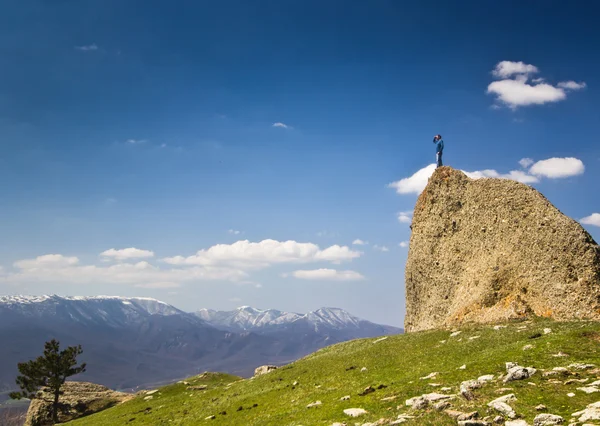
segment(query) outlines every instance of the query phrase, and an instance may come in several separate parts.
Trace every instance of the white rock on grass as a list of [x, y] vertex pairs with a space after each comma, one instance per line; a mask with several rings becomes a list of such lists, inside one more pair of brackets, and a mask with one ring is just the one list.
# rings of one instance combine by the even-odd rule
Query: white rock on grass
[[361, 408], [348, 408], [350, 409], [345, 409], [343, 410], [344, 414], [345, 414], [351, 417], [358, 417], [360, 416], [368, 413], [367, 411]]
[[155, 390], [151, 390], [146, 392], [146, 395], [152, 395], [158, 392], [158, 391], [156, 388]]
[[580, 411], [572, 414], [573, 417], [579, 417], [579, 421], [582, 422], [590, 420], [600, 420], [600, 401], [587, 405], [586, 409]]
[[529, 426], [529, 424], [525, 421], [520, 419], [518, 420], [510, 420], [505, 422], [504, 425], [505, 426]]
[[492, 328], [497, 331], [501, 329], [507, 328], [507, 326], [505, 325], [496, 325]]
[[150, 396], [146, 396], [142, 399], [145, 401], [148, 401], [153, 399], [153, 396], [151, 395]]
[[486, 375], [480, 376], [477, 380], [480, 382], [486, 382], [491, 381], [494, 379], [494, 375], [492, 374], [488, 374], [490, 375]]
[[341, 397], [340, 400], [343, 401], [350, 400], [350, 395], [348, 395]]
[[516, 418], [516, 413], [513, 408], [506, 403], [517, 399], [513, 394], [509, 394], [498, 398], [486, 404], [491, 408], [508, 417], [512, 419]]
[[306, 408], [311, 408], [316, 407], [322, 405], [322, 403], [319, 399], [318, 401], [316, 401], [307, 405]]
[[507, 362], [506, 367], [507, 373], [503, 380], [505, 383], [516, 380], [521, 380], [526, 379], [530, 377], [535, 374], [537, 370], [532, 367], [523, 367], [511, 362]]
[[526, 345], [522, 348], [525, 352], [525, 350], [529, 350], [533, 349], [533, 345], [532, 344], [528, 344]]
[[588, 386], [584, 387], [580, 387], [576, 389], [587, 394], [595, 393], [596, 392], [600, 392], [600, 389], [594, 386]]
[[564, 423], [564, 419], [560, 416], [552, 414], [538, 414], [534, 419], [534, 426], [547, 426], [560, 425]]
[[374, 341], [373, 342], [373, 343], [377, 343], [385, 340], [388, 339], [387, 335], [386, 337], [382, 337]]
[[490, 426], [490, 422], [483, 420], [478, 420], [472, 419], [474, 420], [468, 420], [458, 421], [458, 426]]
[[573, 363], [568, 366], [568, 368], [583, 370], [590, 369], [595, 367], [595, 364], [574, 363]]
[[362, 367], [361, 370], [361, 372], [366, 372], [369, 370], [365, 367]]
[[566, 396], [570, 397], [574, 397], [575, 395], [575, 393], [571, 392], [566, 394], [568, 395]]
[[461, 366], [457, 369], [464, 370], [466, 369], [466, 365], [463, 365]]
[[438, 372], [433, 372], [428, 375], [420, 378], [420, 380], [426, 380], [434, 378], [440, 373]]
[[451, 333], [450, 336], [451, 337], [455, 337], [459, 335], [460, 333], [461, 335], [461, 331], [455, 331]]
[[544, 334], [548, 334], [552, 333], [552, 329], [550, 328], [544, 328], [543, 330]]

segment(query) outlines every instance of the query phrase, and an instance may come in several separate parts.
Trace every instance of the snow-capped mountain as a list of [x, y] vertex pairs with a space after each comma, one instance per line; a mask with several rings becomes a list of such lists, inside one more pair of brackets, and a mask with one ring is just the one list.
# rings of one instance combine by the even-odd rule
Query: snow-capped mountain
[[17, 363], [39, 356], [45, 341], [55, 338], [59, 340], [62, 347], [81, 344], [84, 350], [80, 360], [88, 364], [87, 371], [77, 379], [93, 381], [114, 388], [129, 389], [142, 385], [162, 383], [181, 378], [203, 371], [222, 371], [240, 375], [249, 375], [259, 365], [288, 363], [330, 344], [361, 337], [371, 337], [401, 332], [396, 328], [378, 325], [359, 319], [340, 309], [324, 308], [305, 314], [291, 313], [274, 310], [261, 310], [245, 307], [229, 312], [220, 312], [206, 309], [194, 314], [182, 311], [166, 303], [151, 298], [107, 296], [81, 297], [49, 296], [0, 296], [0, 341], [7, 343], [0, 346], [0, 392], [14, 389]]
[[34, 317], [38, 318], [50, 316], [55, 320], [110, 326], [121, 326], [142, 320], [152, 315], [168, 316], [173, 315], [188, 315], [182, 311], [170, 305], [155, 299], [138, 297], [129, 298], [116, 296], [68, 297], [52, 295], [36, 296], [22, 296], [0, 296], [0, 317], [9, 312], [18, 313], [26, 317]]
[[393, 327], [383, 326], [355, 317], [343, 309], [335, 308], [323, 308], [304, 314], [285, 312], [273, 309], [261, 310], [247, 306], [243, 306], [231, 311], [217, 311], [209, 309], [202, 309], [195, 313], [200, 318], [217, 328], [233, 331], [250, 331], [260, 333], [264, 333], [301, 328], [305, 331], [310, 330], [316, 333], [340, 331], [347, 333], [359, 332], [363, 330], [373, 333], [376, 329], [382, 334], [394, 334], [402, 331]]

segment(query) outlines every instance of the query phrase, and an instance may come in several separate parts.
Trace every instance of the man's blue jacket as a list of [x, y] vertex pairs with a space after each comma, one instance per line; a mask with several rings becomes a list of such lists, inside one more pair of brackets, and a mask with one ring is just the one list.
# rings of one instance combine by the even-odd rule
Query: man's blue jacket
[[437, 141], [436, 146], [436, 153], [442, 153], [444, 148], [444, 143], [442, 139], [441, 139]]

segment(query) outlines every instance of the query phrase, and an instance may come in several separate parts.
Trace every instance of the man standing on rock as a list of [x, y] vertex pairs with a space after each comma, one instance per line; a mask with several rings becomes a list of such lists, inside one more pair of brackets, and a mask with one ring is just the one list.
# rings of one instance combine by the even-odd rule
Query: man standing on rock
[[439, 134], [435, 136], [434, 135], [433, 143], [436, 143], [436, 161], [437, 167], [441, 167], [443, 165], [442, 162], [442, 156], [444, 147], [444, 143], [440, 134]]

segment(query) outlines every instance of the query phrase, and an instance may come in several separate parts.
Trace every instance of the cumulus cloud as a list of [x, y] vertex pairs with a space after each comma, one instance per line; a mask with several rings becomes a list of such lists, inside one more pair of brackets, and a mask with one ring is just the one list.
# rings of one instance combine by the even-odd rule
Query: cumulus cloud
[[431, 164], [423, 168], [418, 171], [411, 176], [392, 183], [388, 184], [388, 187], [394, 188], [398, 194], [420, 193], [424, 189], [427, 184], [429, 177], [432, 175], [436, 168], [436, 164]]
[[517, 62], [507, 61], [500, 61], [496, 66], [492, 73], [495, 77], [503, 78], [507, 78], [512, 76], [516, 74], [530, 74], [539, 72], [538, 68], [533, 65], [527, 64], [521, 61]]
[[529, 81], [531, 74], [538, 73], [538, 68], [533, 65], [521, 62], [501, 61], [496, 66], [492, 73], [495, 77], [500, 79], [490, 83], [487, 88], [487, 93], [494, 95], [499, 103], [515, 109], [521, 106], [536, 105], [561, 101], [567, 98], [567, 90], [579, 90], [586, 86], [585, 82], [578, 83], [574, 81], [559, 82], [556, 86], [545, 82], [542, 78], [537, 78]]
[[413, 212], [411, 211], [402, 211], [404, 212], [399, 212], [397, 217], [399, 222], [402, 223], [411, 223], [412, 219], [412, 216]]
[[54, 269], [72, 266], [79, 263], [79, 259], [76, 257], [69, 257], [58, 254], [48, 254], [46, 255], [39, 256], [33, 259], [27, 259], [18, 261], [13, 264], [16, 268], [25, 270]]
[[198, 266], [187, 268], [162, 268], [152, 265], [146, 261], [142, 261], [135, 263], [119, 263], [108, 266], [86, 265], [80, 265], [76, 258], [71, 258], [60, 255], [46, 255], [33, 259], [18, 261], [14, 265], [18, 270], [0, 277], [0, 283], [5, 282], [10, 284], [29, 283], [33, 282], [74, 284], [78, 285], [95, 284], [131, 285], [146, 288], [166, 288], [165, 286], [173, 287], [175, 283], [203, 281], [223, 280], [236, 282], [247, 278], [248, 274], [241, 270], [229, 267], [205, 266]]
[[580, 223], [600, 227], [600, 213], [592, 213], [591, 215], [580, 219]]
[[374, 244], [373, 249], [382, 252], [388, 252], [390, 251], [388, 247], [384, 246], [375, 245]]
[[360, 239], [355, 239], [352, 243], [352, 245], [368, 245], [368, 242], [364, 241]]
[[563, 82], [559, 82], [557, 85], [558, 87], [563, 88], [569, 90], [580, 90], [586, 88], [587, 84], [583, 82], [578, 83], [574, 81], [567, 81]]
[[276, 122], [272, 124], [272, 127], [287, 129], [289, 129], [292, 127], [284, 123], [280, 122]]
[[405, 248], [409, 247], [409, 241], [403, 241], [398, 244], [400, 248]]
[[273, 264], [292, 263], [302, 263], [322, 261], [337, 263], [348, 261], [361, 256], [361, 252], [355, 251], [346, 246], [334, 245], [322, 250], [318, 245], [311, 243], [300, 243], [292, 240], [283, 242], [269, 239], [258, 242], [251, 242], [247, 240], [238, 241], [232, 244], [220, 244], [199, 251], [194, 255], [186, 257], [182, 256], [169, 257], [162, 260], [173, 265], [232, 265], [246, 269], [259, 269], [267, 267]]
[[352, 281], [363, 280], [364, 276], [355, 271], [347, 270], [340, 271], [331, 269], [325, 269], [310, 270], [299, 270], [292, 272], [289, 276], [299, 279], [307, 280], [328, 281]]
[[101, 253], [100, 252], [100, 256], [104, 258], [110, 258], [118, 260], [123, 260], [141, 258], [147, 258], [155, 256], [153, 251], [139, 249], [132, 247], [130, 248], [120, 249], [116, 249], [112, 248]]
[[[471, 178], [476, 179], [488, 177], [508, 179], [528, 184], [538, 182], [542, 178], [562, 178], [574, 176], [584, 173], [585, 168], [583, 162], [577, 158], [569, 157], [564, 158], [552, 158], [535, 162], [529, 158], [523, 158], [518, 162], [525, 170], [513, 170], [506, 173], [501, 173], [493, 169], [488, 169], [473, 171], [460, 170]], [[420, 194], [427, 184], [429, 178], [435, 170], [435, 165], [430, 165], [421, 169], [410, 177], [388, 184], [388, 187], [394, 188], [398, 194], [407, 194], [409, 193]], [[410, 223], [410, 217], [403, 213], [408, 212], [401, 212], [398, 217], [400, 222]], [[412, 179], [416, 176], [420, 177], [417, 179]]]
[[532, 174], [549, 178], [561, 178], [579, 175], [584, 173], [585, 167], [582, 161], [576, 158], [571, 157], [563, 158], [555, 158], [557, 157], [539, 161], [533, 164], [529, 170]]

